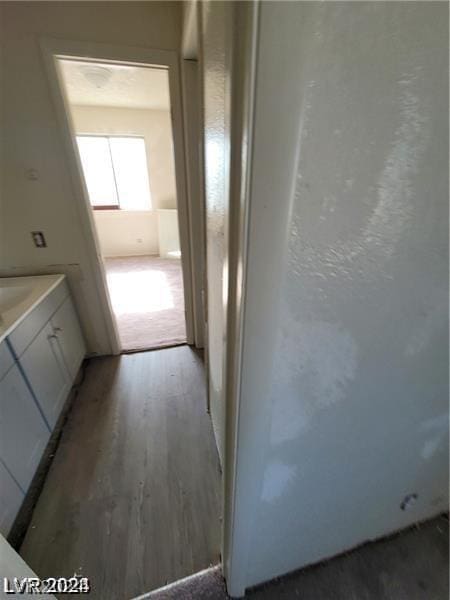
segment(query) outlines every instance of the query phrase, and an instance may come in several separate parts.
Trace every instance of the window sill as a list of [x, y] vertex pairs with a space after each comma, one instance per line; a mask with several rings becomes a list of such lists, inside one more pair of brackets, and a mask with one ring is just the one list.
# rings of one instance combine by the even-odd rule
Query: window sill
[[133, 214], [138, 215], [140, 214], [145, 215], [152, 214], [156, 214], [156, 211], [154, 209], [138, 210], [132, 210], [122, 209], [105, 209], [95, 210], [94, 208], [94, 213], [100, 214], [104, 213], [113, 215], [121, 215], [125, 214], [128, 215]]

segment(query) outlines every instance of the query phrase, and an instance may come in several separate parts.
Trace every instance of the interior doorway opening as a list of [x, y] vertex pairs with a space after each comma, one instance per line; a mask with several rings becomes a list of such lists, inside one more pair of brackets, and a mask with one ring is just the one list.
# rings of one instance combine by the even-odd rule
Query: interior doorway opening
[[116, 322], [121, 352], [161, 348], [186, 343], [185, 299], [180, 245], [176, 178], [168, 72], [168, 68], [91, 61], [74, 58], [59, 58], [58, 63], [67, 101], [99, 249], [105, 273], [110, 305]]

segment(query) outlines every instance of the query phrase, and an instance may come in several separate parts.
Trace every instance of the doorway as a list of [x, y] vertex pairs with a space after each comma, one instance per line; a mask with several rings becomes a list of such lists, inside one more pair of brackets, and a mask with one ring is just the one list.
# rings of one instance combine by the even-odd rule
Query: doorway
[[94, 284], [105, 327], [108, 335], [110, 354], [119, 354], [124, 351], [108, 287], [106, 262], [103, 258], [94, 215], [85, 181], [70, 104], [61, 69], [61, 61], [78, 61], [103, 66], [109, 69], [115, 65], [119, 67], [139, 67], [166, 72], [168, 81], [170, 104], [170, 119], [172, 135], [176, 193], [176, 204], [184, 302], [184, 314], [186, 343], [198, 345], [194, 331], [194, 314], [198, 297], [193, 295], [194, 272], [197, 266], [192, 263], [192, 241], [189, 228], [189, 211], [187, 191], [180, 70], [178, 55], [177, 51], [153, 49], [142, 47], [75, 41], [45, 37], [40, 39], [40, 43], [62, 138], [66, 149], [75, 198], [74, 208], [78, 217], [78, 223], [84, 238], [86, 255], [89, 262], [90, 272], [88, 276]]
[[177, 195], [168, 70], [155, 67], [59, 58], [58, 64], [66, 96], [76, 143], [106, 279], [110, 302], [118, 332], [121, 352], [154, 349], [186, 343], [185, 309], [177, 203]]

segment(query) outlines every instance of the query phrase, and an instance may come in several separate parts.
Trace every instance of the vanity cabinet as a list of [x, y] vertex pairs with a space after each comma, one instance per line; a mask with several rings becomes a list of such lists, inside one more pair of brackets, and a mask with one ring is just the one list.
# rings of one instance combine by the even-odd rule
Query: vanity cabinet
[[27, 490], [50, 436], [50, 429], [46, 424], [21, 373], [17, 364], [13, 364], [1, 380], [0, 385], [0, 456], [11, 472], [23, 491]]
[[35, 473], [47, 444], [85, 356], [85, 346], [78, 320], [64, 276], [58, 276], [51, 289], [38, 301], [31, 308], [0, 343], [0, 533], [7, 535]]
[[60, 350], [57, 337], [50, 322], [48, 322], [28, 347], [20, 358], [20, 363], [47, 422], [52, 429], [55, 425], [71, 386], [71, 380]]
[[1, 460], [0, 461], [0, 533], [6, 536], [9, 531], [19, 510], [24, 498], [24, 493], [12, 477]]
[[51, 429], [55, 426], [66, 399], [85, 355], [85, 346], [78, 320], [65, 279], [32, 311], [9, 337], [9, 341], [46, 421]]

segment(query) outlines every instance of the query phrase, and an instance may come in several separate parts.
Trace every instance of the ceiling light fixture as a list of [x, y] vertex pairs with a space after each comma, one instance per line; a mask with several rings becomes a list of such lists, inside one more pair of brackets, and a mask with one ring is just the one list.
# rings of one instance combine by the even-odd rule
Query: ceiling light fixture
[[84, 65], [79, 68], [88, 82], [92, 84], [97, 88], [103, 88], [109, 81], [112, 75], [112, 71], [105, 67], [93, 65]]

